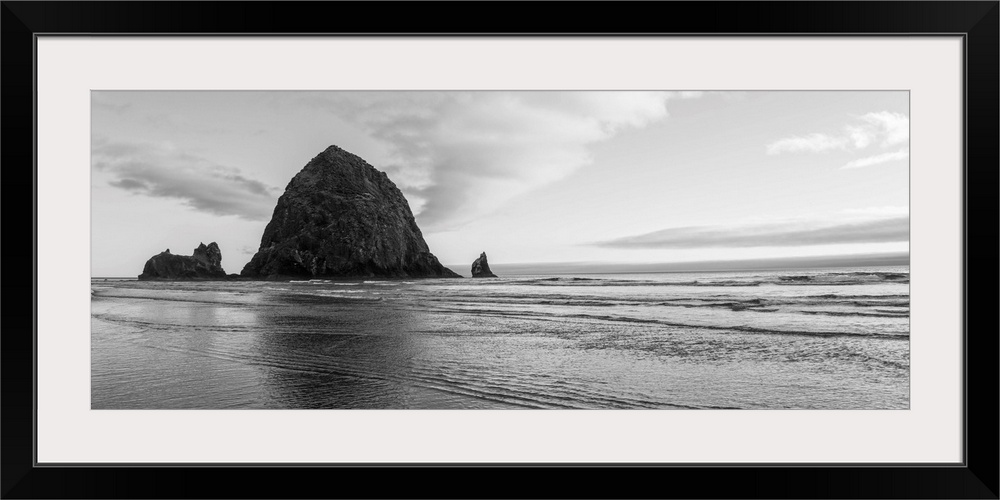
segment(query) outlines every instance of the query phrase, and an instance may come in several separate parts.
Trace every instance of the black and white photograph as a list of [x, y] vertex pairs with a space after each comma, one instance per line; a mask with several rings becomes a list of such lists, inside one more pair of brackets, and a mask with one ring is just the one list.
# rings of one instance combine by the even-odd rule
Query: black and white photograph
[[252, 409], [507, 410], [906, 410], [910, 408], [910, 93], [904, 90], [766, 91], [661, 90], [300, 91], [91, 90], [91, 256], [90, 407], [94, 410]]

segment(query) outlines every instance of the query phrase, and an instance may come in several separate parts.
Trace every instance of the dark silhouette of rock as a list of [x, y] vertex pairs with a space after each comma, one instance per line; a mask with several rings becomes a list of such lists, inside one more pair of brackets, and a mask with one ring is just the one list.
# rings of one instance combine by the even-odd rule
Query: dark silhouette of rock
[[417, 277], [461, 277], [445, 267], [430, 253], [403, 194], [388, 177], [357, 156], [335, 146], [331, 146], [311, 160], [290, 182], [276, 206], [262, 237], [259, 249], [241, 273], [244, 277], [270, 279], [336, 277], [410, 278]]
[[228, 278], [221, 265], [222, 255], [217, 243], [213, 242], [208, 245], [201, 243], [194, 251], [192, 256], [175, 255], [170, 253], [169, 249], [152, 257], [146, 262], [142, 274], [138, 276], [138, 280], [223, 280]]
[[484, 251], [473, 263], [471, 269], [472, 277], [477, 278], [493, 278], [498, 277], [492, 273], [489, 267], [486, 255]]

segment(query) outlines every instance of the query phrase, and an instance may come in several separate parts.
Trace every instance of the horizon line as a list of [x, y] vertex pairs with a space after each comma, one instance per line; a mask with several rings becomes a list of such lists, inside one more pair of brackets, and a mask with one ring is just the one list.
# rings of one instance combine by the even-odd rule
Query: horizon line
[[[587, 268], [592, 268], [589, 272], [596, 274], [610, 273], [615, 271], [595, 271], [594, 268], [605, 268], [638, 273], [709, 271], [726, 271], [776, 269], [799, 269], [809, 267], [863, 267], [879, 265], [910, 265], [910, 252], [886, 252], [878, 253], [785, 257], [747, 259], [658, 262], [622, 262], [600, 261], [550, 262], [528, 262], [516, 263], [490, 262], [491, 268], [502, 269], [507, 268], [509, 273], [517, 268], [532, 269], [552, 268], [551, 274], [582, 272]], [[459, 266], [444, 264], [451, 269]]]
[[[489, 262], [492, 269], [511, 274], [517, 274], [521, 271], [531, 271], [543, 274], [561, 274], [580, 273], [593, 274], [636, 273], [719, 271], [769, 270], [838, 267], [900, 266], [910, 264], [910, 252], [887, 252], [880, 253], [762, 258], [754, 259], [714, 260], [677, 262], [624, 262], [602, 261], [538, 262], [505, 263], [501, 262]], [[133, 278], [138, 275], [124, 276], [92, 276], [91, 279], [116, 279]], [[450, 269], [464, 269], [472, 263], [465, 264], [443, 264]]]

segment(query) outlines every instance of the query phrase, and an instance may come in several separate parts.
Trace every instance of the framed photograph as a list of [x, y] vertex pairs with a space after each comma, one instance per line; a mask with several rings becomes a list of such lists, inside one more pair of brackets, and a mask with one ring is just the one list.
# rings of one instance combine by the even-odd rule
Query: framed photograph
[[[580, 24], [532, 15], [539, 3], [3, 3], [4, 128], [9, 234], [33, 234], [32, 267], [9, 260], [3, 352], [3, 497], [329, 497], [329, 484], [354, 483], [360, 467], [375, 474], [420, 474], [419, 487], [399, 479], [346, 486], [336, 497], [526, 496], [502, 474], [546, 475], [548, 486], [529, 496], [747, 498], [998, 498], [997, 319], [995, 286], [971, 288], [970, 276], [996, 277], [999, 2], [582, 3], [573, 6]], [[473, 496], [435, 478], [459, 471], [490, 490]], [[624, 478], [593, 484], [598, 471]]]

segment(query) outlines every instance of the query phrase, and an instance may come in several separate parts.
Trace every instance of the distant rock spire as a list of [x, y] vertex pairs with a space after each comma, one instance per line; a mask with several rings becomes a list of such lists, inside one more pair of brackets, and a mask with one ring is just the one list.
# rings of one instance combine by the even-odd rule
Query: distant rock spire
[[493, 278], [497, 277], [490, 269], [487, 258], [486, 253], [482, 252], [480, 256], [472, 264], [471, 272], [473, 278]]

